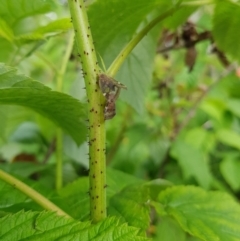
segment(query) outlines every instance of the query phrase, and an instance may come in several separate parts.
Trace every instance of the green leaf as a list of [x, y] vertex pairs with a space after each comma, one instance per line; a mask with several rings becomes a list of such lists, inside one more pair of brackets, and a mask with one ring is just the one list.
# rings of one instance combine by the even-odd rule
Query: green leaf
[[52, 11], [55, 7], [56, 5], [53, 0], [46, 0], [48, 1], [40, 0], [29, 1], [27, 0], [0, 0], [0, 7], [1, 5], [0, 12], [0, 16], [7, 21], [10, 26], [20, 20], [29, 16], [46, 13]]
[[3, 209], [15, 204], [23, 202], [25, 202], [28, 198], [18, 190], [14, 189], [12, 186], [1, 180], [0, 181], [0, 194], [1, 192], [0, 205], [1, 209]]
[[[32, 174], [41, 172], [41, 171], [46, 169], [49, 168], [49, 166], [35, 163], [28, 162], [28, 161], [24, 159], [24, 156], [22, 159], [22, 162], [11, 163], [5, 164], [0, 163], [1, 170], [3, 170], [9, 173], [9, 172], [15, 175], [26, 178], [32, 175]], [[52, 169], [54, 167], [52, 166], [51, 166]]]
[[234, 191], [238, 191], [240, 188], [240, 178], [239, 171], [240, 169], [239, 156], [233, 156], [229, 154], [221, 163], [220, 165], [220, 169], [223, 176], [227, 182], [231, 187]]
[[13, 215], [8, 215], [0, 219], [1, 230], [0, 231], [0, 239], [6, 241], [16, 241], [23, 240], [27, 241], [58, 240], [67, 241], [65, 240], [88, 241], [93, 240], [98, 241], [105, 240], [112, 241], [116, 240], [117, 241], [133, 240], [138, 241], [146, 241], [149, 239], [138, 236], [138, 229], [133, 227], [128, 226], [125, 224], [120, 223], [118, 219], [114, 217], [108, 218], [103, 221], [93, 225], [89, 222], [85, 222], [81, 223], [72, 219], [58, 216], [51, 212], [20, 212]]
[[3, 62], [7, 60], [10, 56], [14, 49], [13, 43], [12, 45], [10, 42], [3, 38], [0, 38], [0, 50], [1, 48], [0, 55], [0, 62]]
[[224, 0], [226, 1], [217, 1], [214, 13], [213, 24], [213, 33], [214, 39], [221, 50], [226, 52], [239, 61], [240, 61], [240, 45], [235, 43], [240, 43], [240, 34], [239, 29], [240, 23], [240, 19], [235, 17], [240, 15], [240, 7], [239, 3], [235, 3], [232, 1], [228, 1]]
[[14, 37], [14, 35], [11, 28], [8, 25], [4, 20], [0, 18], [0, 36], [4, 38], [10, 42], [12, 42]]
[[27, 107], [48, 118], [65, 130], [69, 134], [72, 136], [75, 141], [79, 144], [86, 139], [86, 127], [84, 121], [86, 115], [84, 105], [77, 100], [65, 94], [53, 91], [39, 82], [34, 81], [29, 78], [25, 76], [16, 74], [16, 69], [0, 64], [0, 104], [5, 104], [18, 105]]
[[46, 25], [42, 27], [40, 27], [31, 32], [29, 32], [25, 34], [17, 35], [15, 39], [15, 40], [19, 40], [23, 42], [27, 42], [39, 40], [44, 39], [46, 39], [46, 37], [53, 36], [57, 34], [68, 30], [72, 28], [72, 23], [71, 23], [69, 18], [66, 18], [62, 19], [58, 19], [49, 23]]
[[240, 149], [240, 135], [233, 131], [228, 129], [220, 129], [217, 133], [217, 137], [219, 141], [227, 145], [234, 147], [238, 149]]
[[[67, 185], [59, 191], [59, 194], [63, 200], [58, 203], [58, 205], [73, 217], [82, 220], [89, 219], [89, 211], [90, 207], [89, 206], [89, 180], [86, 176], [82, 178], [80, 178], [72, 183]], [[112, 196], [128, 185], [136, 183], [142, 183], [142, 180], [135, 178], [135, 177], [113, 169], [107, 168], [107, 194], [108, 198]], [[121, 182], [118, 181], [121, 180]]]
[[208, 164], [207, 164], [204, 153], [202, 151], [187, 143], [182, 140], [177, 140], [173, 145], [171, 149], [171, 155], [175, 158], [176, 158], [183, 171], [184, 177], [187, 178], [191, 177], [191, 176], [195, 177], [198, 182], [201, 186], [205, 188], [209, 188], [211, 181], [211, 175]]
[[236, 241], [240, 240], [240, 231], [239, 227], [240, 219], [240, 206], [227, 194], [219, 192], [209, 192], [197, 187], [190, 187], [176, 186], [167, 189], [159, 194], [160, 205], [158, 206], [164, 209], [167, 215], [172, 217], [179, 223], [183, 230], [205, 241]]
[[149, 227], [150, 223], [150, 210], [149, 206], [146, 202], [150, 199], [149, 190], [146, 186], [138, 185], [133, 185], [131, 186], [126, 188], [112, 197], [109, 201], [109, 209], [108, 211], [110, 215], [120, 216], [124, 221], [131, 225], [136, 227], [141, 228], [143, 234], [148, 227]]
[[65, 18], [61, 19], [58, 19], [49, 23], [45, 26], [38, 28], [35, 32], [43, 34], [47, 34], [51, 33], [58, 32], [66, 31], [72, 28], [72, 24], [69, 18]]
[[120, 51], [130, 40], [139, 27], [139, 26], [149, 13], [158, 7], [159, 7], [158, 15], [169, 9], [173, 4], [169, 1], [170, 2], [165, 2], [157, 0], [151, 0], [147, 1], [141, 0], [134, 0], [130, 1], [126, 0], [117, 0], [113, 1], [107, 0], [109, 1], [97, 1], [89, 7], [89, 18], [90, 24], [94, 39], [96, 40], [96, 45], [97, 51], [99, 51], [106, 64], [106, 68], [111, 63]]
[[[126, 173], [117, 170], [111, 169], [113, 168], [108, 168], [107, 171], [107, 183], [108, 187], [107, 190], [108, 196], [112, 196], [113, 195], [117, 192], [121, 190], [127, 186], [133, 184], [138, 184], [143, 183], [143, 180], [140, 179]], [[121, 180], [121, 182], [118, 181]]]
[[89, 218], [89, 212], [90, 208], [89, 201], [89, 180], [87, 177], [83, 177], [67, 185], [59, 191], [59, 194], [61, 198], [61, 200], [56, 200], [57, 202], [53, 201], [59, 206], [66, 212], [74, 218], [81, 220], [88, 220]]
[[[27, 196], [17, 189], [5, 182], [1, 180], [0, 181], [0, 194], [1, 192], [0, 207], [1, 211], [5, 211], [10, 213], [17, 212], [24, 209], [25, 210], [30, 210], [39, 211], [43, 210], [43, 208], [33, 201]], [[1, 164], [1, 167], [4, 171], [4, 169], [8, 169], [7, 171], [14, 175], [17, 174], [21, 173], [20, 177], [25, 175], [26, 173], [27, 172], [32, 172], [33, 170], [34, 169], [30, 170], [30, 165], [23, 165], [22, 168], [26, 167], [26, 171], [22, 169], [15, 170], [17, 169], [14, 168], [21, 168], [21, 165], [14, 165], [17, 164], [23, 164], [21, 163], [14, 163], [7, 165]], [[49, 187], [50, 186], [44, 187], [38, 182], [33, 181], [28, 179], [24, 179], [25, 183], [26, 183], [40, 193], [45, 196], [48, 197], [52, 195], [52, 189], [51, 191]], [[40, 171], [40, 169], [38, 170], [35, 168], [36, 171]], [[47, 168], [46, 166], [45, 169]], [[48, 184], [49, 185], [49, 181]]]
[[186, 234], [182, 229], [178, 223], [173, 219], [169, 217], [162, 217], [160, 222], [158, 223], [157, 227], [157, 231], [156, 236], [153, 240], [153, 241], [157, 241], [161, 240], [162, 241], [171, 241], [175, 240], [180, 241], [186, 241]]
[[[171, 29], [176, 30], [179, 26], [184, 24], [188, 19], [191, 14], [193, 14], [194, 11], [197, 10], [197, 7], [188, 7], [184, 6], [174, 13], [174, 15], [170, 17], [165, 20], [164, 21], [164, 25], [167, 29]], [[186, 0], [185, 2], [187, 2]]]
[[153, 69], [153, 64], [155, 52], [155, 40], [151, 33], [150, 35], [145, 36], [143, 40], [138, 44], [124, 63], [121, 68], [116, 77], [117, 80], [123, 83], [127, 86], [127, 90], [121, 91], [120, 99], [124, 100], [138, 112], [142, 115], [145, 109], [144, 104], [144, 98], [150, 86], [152, 73]]
[[201, 105], [200, 108], [210, 116], [217, 120], [217, 121], [221, 122], [223, 120], [223, 116], [226, 106], [226, 104], [224, 100], [223, 99], [213, 98], [210, 97], [210, 98], [205, 99]]
[[156, 179], [145, 183], [144, 186], [149, 188], [149, 194], [152, 200], [156, 200], [156, 199], [158, 195], [161, 191], [166, 189], [167, 187], [172, 186], [172, 183], [166, 180], [162, 179]]
[[229, 99], [227, 103], [227, 106], [230, 111], [235, 115], [239, 117], [240, 117], [240, 107], [239, 109], [240, 105], [240, 99]]

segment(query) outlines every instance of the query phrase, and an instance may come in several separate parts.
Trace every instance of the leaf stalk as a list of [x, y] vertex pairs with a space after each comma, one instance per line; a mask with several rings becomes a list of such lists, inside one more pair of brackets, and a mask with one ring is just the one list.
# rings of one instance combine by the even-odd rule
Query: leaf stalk
[[116, 58], [112, 63], [110, 67], [108, 68], [107, 73], [109, 76], [114, 77], [118, 71], [125, 60], [135, 47], [144, 37], [152, 28], [172, 14], [176, 11], [177, 7], [175, 7], [170, 9], [164, 13], [160, 15], [154, 19], [137, 34], [133, 37], [131, 41], [125, 46]]

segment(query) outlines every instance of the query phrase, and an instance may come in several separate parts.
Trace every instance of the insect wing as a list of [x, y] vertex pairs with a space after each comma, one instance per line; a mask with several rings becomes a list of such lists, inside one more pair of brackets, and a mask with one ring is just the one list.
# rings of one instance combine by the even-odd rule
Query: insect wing
[[114, 94], [108, 94], [107, 97], [107, 99], [104, 110], [104, 116], [105, 120], [112, 119], [116, 114], [116, 106], [115, 108], [116, 95]]
[[100, 88], [103, 94], [112, 92], [116, 92], [117, 90], [117, 88], [122, 88], [127, 89], [127, 87], [114, 79], [104, 74], [99, 74], [98, 79]]

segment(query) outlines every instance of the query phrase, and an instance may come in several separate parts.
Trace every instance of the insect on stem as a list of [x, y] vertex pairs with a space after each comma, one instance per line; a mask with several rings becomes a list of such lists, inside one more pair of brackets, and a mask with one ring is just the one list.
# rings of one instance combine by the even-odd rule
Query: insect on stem
[[104, 116], [105, 120], [108, 120], [113, 118], [116, 114], [116, 102], [120, 94], [121, 89], [127, 89], [127, 87], [121, 83], [103, 73], [102, 73], [98, 75], [98, 80], [99, 86], [104, 97], [105, 97], [106, 101], [104, 109]]

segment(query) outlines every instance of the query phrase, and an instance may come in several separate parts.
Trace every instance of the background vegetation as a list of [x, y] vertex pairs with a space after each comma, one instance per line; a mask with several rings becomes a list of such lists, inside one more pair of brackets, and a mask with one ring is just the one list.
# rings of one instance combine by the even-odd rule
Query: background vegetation
[[[99, 65], [104, 69], [109, 67], [124, 46], [156, 17], [173, 10], [146, 35], [128, 56], [115, 78], [129, 88], [122, 91], [116, 106], [116, 117], [106, 122], [107, 201], [109, 217], [95, 224], [89, 222], [89, 206], [87, 118], [87, 100], [84, 82], [67, 1], [41, 0], [0, 0], [0, 114], [0, 208], [1, 240], [133, 240], [190, 241], [205, 240], [240, 241], [240, 207], [238, 203], [240, 191], [240, 70], [237, 63], [240, 59], [240, 8], [239, 1], [218, 0], [202, 1], [118, 0], [85, 1]], [[16, 180], [8, 179], [7, 172], [36, 190], [51, 201], [49, 205], [26, 189], [16, 188]], [[74, 219], [63, 217], [44, 209], [56, 211], [61, 215], [66, 213]], [[60, 208], [51, 208], [51, 204]]]

